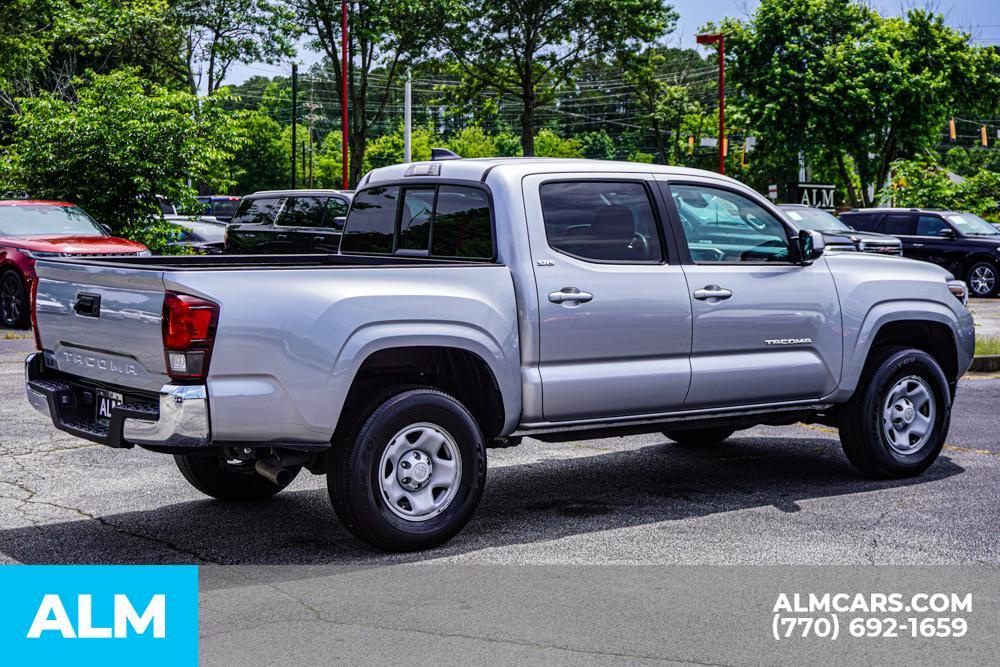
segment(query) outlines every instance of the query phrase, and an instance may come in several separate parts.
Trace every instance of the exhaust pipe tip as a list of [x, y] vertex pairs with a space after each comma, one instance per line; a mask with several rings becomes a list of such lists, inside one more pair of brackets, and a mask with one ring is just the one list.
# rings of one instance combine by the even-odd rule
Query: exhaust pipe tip
[[292, 479], [292, 473], [288, 470], [278, 465], [273, 458], [268, 458], [264, 459], [258, 459], [255, 463], [254, 467], [256, 472], [273, 483], [280, 486], [284, 486], [290, 483]]

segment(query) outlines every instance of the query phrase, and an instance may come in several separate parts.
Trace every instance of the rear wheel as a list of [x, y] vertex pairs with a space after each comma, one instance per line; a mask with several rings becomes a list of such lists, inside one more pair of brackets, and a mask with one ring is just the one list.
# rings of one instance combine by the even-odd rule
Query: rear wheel
[[481, 497], [485, 481], [486, 463], [485, 444], [478, 425], [466, 408], [453, 397], [431, 388], [418, 388], [399, 392], [359, 413], [360, 419], [333, 448], [327, 478], [331, 502], [341, 522], [356, 537], [376, 547], [393, 551], [408, 551], [429, 548], [445, 543], [461, 530], [471, 517]]
[[220, 457], [204, 456], [175, 455], [174, 459], [183, 476], [194, 487], [206, 495], [225, 501], [248, 501], [264, 499], [273, 496], [288, 486], [300, 470], [300, 466], [288, 467], [291, 477], [284, 485], [274, 483], [255, 472], [253, 461], [227, 461]]
[[21, 276], [15, 270], [7, 270], [0, 278], [0, 323], [9, 328], [26, 328], [30, 317], [30, 303], [27, 288]]
[[975, 264], [970, 268], [967, 277], [967, 282], [972, 295], [978, 297], [989, 297], [995, 295], [1000, 284], [1000, 272], [998, 272], [997, 266], [991, 262], [983, 261]]
[[946, 377], [934, 358], [920, 350], [898, 347], [886, 347], [873, 351], [855, 394], [843, 408], [840, 417], [840, 437], [846, 455], [853, 465], [864, 473], [877, 477], [900, 478], [918, 475], [935, 461], [945, 442], [950, 422], [951, 396]]
[[679, 444], [686, 446], [701, 447], [718, 445], [730, 437], [736, 430], [728, 428], [704, 428], [702, 429], [696, 429], [677, 431], [664, 431], [663, 435]]

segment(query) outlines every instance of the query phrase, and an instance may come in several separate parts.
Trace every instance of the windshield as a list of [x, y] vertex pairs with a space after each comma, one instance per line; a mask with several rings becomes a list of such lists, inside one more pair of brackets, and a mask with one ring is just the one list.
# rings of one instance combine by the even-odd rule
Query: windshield
[[8, 237], [64, 236], [106, 236], [105, 232], [91, 217], [78, 207], [47, 204], [17, 204], [6, 206], [0, 206], [0, 235]]
[[962, 213], [958, 214], [946, 214], [945, 216], [963, 235], [970, 236], [1000, 236], [1000, 231], [993, 225], [976, 215], [969, 213]]
[[830, 213], [821, 209], [807, 208], [798, 208], [794, 209], [782, 209], [787, 216], [791, 219], [797, 228], [802, 229], [816, 231], [834, 231], [841, 232], [850, 231], [850, 228]]

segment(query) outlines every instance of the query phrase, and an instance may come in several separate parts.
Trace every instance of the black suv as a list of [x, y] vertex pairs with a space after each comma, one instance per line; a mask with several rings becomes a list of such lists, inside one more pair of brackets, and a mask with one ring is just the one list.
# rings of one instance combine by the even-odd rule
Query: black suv
[[924, 209], [861, 209], [842, 213], [840, 217], [842, 221], [857, 230], [877, 232], [898, 237], [903, 242], [903, 256], [935, 263], [947, 269], [957, 277], [966, 281], [973, 296], [984, 297], [995, 295], [1000, 285], [1000, 230], [981, 218], [969, 213]]
[[329, 254], [338, 252], [344, 221], [352, 196], [350, 192], [334, 190], [285, 190], [281, 191], [261, 191], [244, 197], [226, 229], [225, 253], [230, 254]]

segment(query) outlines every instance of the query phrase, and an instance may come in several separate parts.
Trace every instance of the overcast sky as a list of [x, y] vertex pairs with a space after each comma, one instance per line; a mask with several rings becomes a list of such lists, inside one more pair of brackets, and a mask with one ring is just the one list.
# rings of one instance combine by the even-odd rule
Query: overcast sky
[[[946, 15], [949, 24], [967, 30], [982, 43], [1000, 44], [1000, 0], [871, 0], [872, 4], [883, 14], [899, 14], [911, 6], [925, 7], [929, 6]], [[670, 0], [681, 16], [676, 30], [669, 38], [670, 43], [684, 47], [693, 47], [698, 29], [710, 21], [717, 21], [725, 16], [746, 17], [758, 4], [757, 0]], [[288, 66], [273, 66], [262, 64], [247, 65], [235, 64], [226, 79], [227, 83], [239, 83], [254, 75], [272, 76], [278, 74], [288, 74]], [[307, 66], [321, 59], [320, 55], [310, 51], [303, 45], [300, 49], [299, 62]]]

